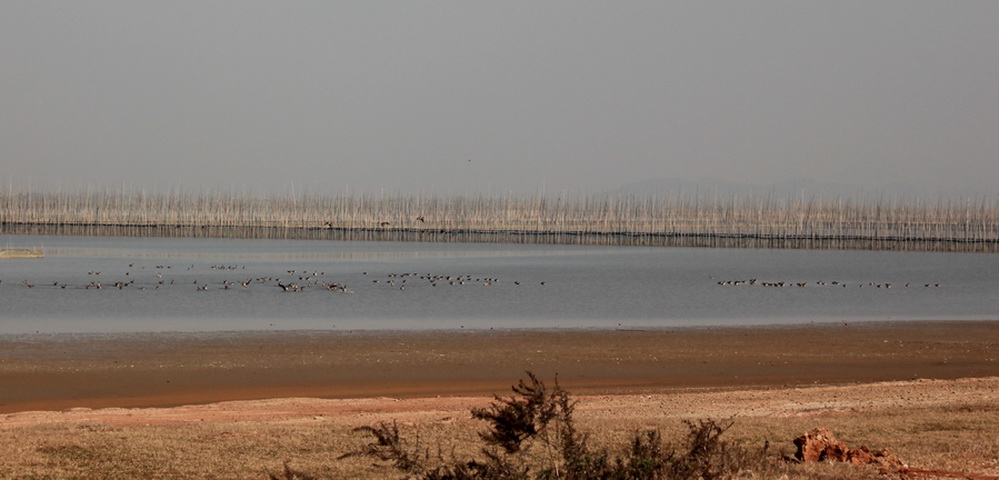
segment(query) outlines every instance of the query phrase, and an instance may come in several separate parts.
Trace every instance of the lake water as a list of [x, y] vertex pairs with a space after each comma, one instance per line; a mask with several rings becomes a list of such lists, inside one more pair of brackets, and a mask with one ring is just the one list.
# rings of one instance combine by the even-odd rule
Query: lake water
[[[320, 329], [324, 330], [546, 328], [646, 328], [684, 326], [764, 325], [843, 321], [999, 319], [999, 255], [954, 253], [639, 247], [605, 247], [501, 244], [422, 243], [0, 235], [0, 245], [12, 248], [44, 248], [45, 259], [0, 259], [0, 334], [63, 332], [165, 332]], [[279, 284], [307, 287], [286, 291]], [[330, 291], [324, 283], [347, 287]], [[784, 281], [784, 287], [763, 286]]]

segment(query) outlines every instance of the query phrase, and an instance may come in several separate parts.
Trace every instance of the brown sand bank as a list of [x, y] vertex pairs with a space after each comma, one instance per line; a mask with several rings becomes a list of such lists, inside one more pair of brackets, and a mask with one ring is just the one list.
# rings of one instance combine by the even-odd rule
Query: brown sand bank
[[999, 376], [999, 321], [832, 324], [765, 328], [721, 328], [627, 331], [585, 331], [275, 332], [188, 334], [45, 335], [0, 337], [0, 412], [63, 409], [73, 407], [158, 407], [237, 400], [295, 397], [345, 398], [480, 395], [509, 392], [509, 385], [527, 369], [547, 379], [557, 376], [563, 386], [577, 394], [654, 393], [684, 389], [723, 389], [879, 382], [929, 378], [946, 379]]

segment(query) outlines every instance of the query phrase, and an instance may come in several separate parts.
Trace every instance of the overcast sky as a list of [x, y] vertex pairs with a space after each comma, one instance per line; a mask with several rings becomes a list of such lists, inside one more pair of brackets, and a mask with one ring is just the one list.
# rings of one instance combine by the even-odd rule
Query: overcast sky
[[710, 177], [733, 182], [765, 185], [801, 177], [872, 187], [900, 182], [935, 191], [972, 188], [995, 195], [999, 186], [999, 1], [600, 1], [314, 1], [0, 1], [0, 164], [6, 184], [42, 190], [75, 190], [89, 186], [245, 190], [251, 192], [342, 192], [527, 193], [545, 191], [602, 192], [645, 180]]

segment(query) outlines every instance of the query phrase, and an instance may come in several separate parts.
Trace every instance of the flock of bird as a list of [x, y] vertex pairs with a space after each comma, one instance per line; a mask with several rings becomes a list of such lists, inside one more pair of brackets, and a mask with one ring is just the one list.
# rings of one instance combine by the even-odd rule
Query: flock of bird
[[[248, 289], [254, 285], [264, 285], [277, 288], [284, 292], [300, 292], [312, 289], [318, 289], [341, 293], [353, 293], [344, 282], [328, 280], [325, 272], [301, 270], [287, 270], [282, 274], [272, 276], [217, 280], [218, 273], [213, 273], [215, 280], [206, 281], [194, 278], [195, 265], [190, 265], [183, 276], [169, 275], [172, 265], [156, 265], [153, 272], [146, 271], [146, 267], [128, 263], [129, 269], [115, 279], [106, 281], [101, 279], [110, 276], [95, 270], [87, 272], [90, 281], [77, 283], [57, 281], [42, 286], [66, 289], [119, 289], [154, 290], [171, 285], [191, 285], [196, 291], [242, 289]], [[405, 290], [407, 286], [426, 285], [433, 287], [440, 285], [470, 285], [493, 286], [500, 282], [499, 278], [474, 276], [470, 274], [448, 274], [390, 273], [382, 279], [373, 279], [370, 283]], [[232, 272], [246, 270], [246, 266], [234, 265], [211, 265], [209, 269], [219, 272]], [[23, 280], [20, 285], [26, 288], [35, 288], [38, 284]], [[513, 281], [512, 285], [521, 285], [521, 281]], [[368, 271], [361, 274], [367, 277]]]
[[[310, 288], [319, 287], [332, 291], [346, 293], [350, 292], [344, 283], [324, 280], [325, 273], [290, 270], [286, 271], [287, 276], [261, 277], [206, 281], [195, 278], [181, 279], [180, 275], [173, 278], [164, 278], [168, 274], [167, 270], [173, 269], [173, 265], [156, 265], [153, 273], [145, 272], [146, 266], [137, 266], [133, 263], [128, 263], [129, 269], [114, 280], [101, 280], [109, 276], [101, 271], [93, 270], [87, 272], [88, 277], [94, 277], [85, 283], [80, 282], [76, 283], [57, 281], [41, 285], [64, 289], [117, 289], [156, 290], [169, 285], [190, 284], [198, 291], [205, 291], [214, 288], [223, 290], [238, 289], [248, 289], [255, 284], [275, 286], [285, 291], [297, 292]], [[211, 265], [209, 269], [217, 271], [228, 271], [245, 270], [246, 266], [232, 265]], [[28, 288], [34, 288], [39, 285], [23, 279], [21, 286]], [[191, 265], [185, 272], [195, 271], [195, 265]], [[0, 287], [4, 284], [0, 279]], [[132, 270], [134, 266], [138, 271]]]
[[[795, 287], [804, 288], [810, 286], [837, 286], [845, 288], [849, 286], [848, 283], [836, 281], [797, 282], [784, 282], [786, 281], [770, 282], [760, 281], [755, 278], [745, 280], [730, 280], [718, 281], [717, 284], [723, 286], [756, 285], [767, 287]], [[889, 289], [893, 287], [892, 283], [859, 282], [855, 285], [859, 288], [869, 287], [880, 288], [885, 288]], [[938, 289], [941, 285], [938, 283], [926, 283], [921, 286], [927, 288], [933, 287]], [[920, 286], [917, 284], [909, 283], [904, 283], [904, 287]]]
[[[437, 274], [401, 273], [392, 273], [388, 275], [387, 280], [374, 279], [371, 283], [378, 284], [383, 284], [392, 287], [397, 287], [402, 290], [406, 288], [408, 280], [421, 281], [425, 284], [434, 287], [441, 285], [457, 286], [466, 285], [473, 285], [492, 286], [500, 281], [498, 278], [488, 277], [475, 277], [469, 274], [459, 275]], [[521, 285], [521, 281], [513, 281], [514, 285]], [[546, 282], [541, 282], [542, 286]]]
[[[275, 286], [285, 292], [298, 292], [315, 288], [342, 293], [352, 293], [345, 283], [325, 279], [326, 272], [312, 271], [287, 270], [284, 275], [233, 280], [226, 279], [213, 283], [216, 288], [226, 290], [238, 288], [247, 289], [254, 284], [259, 284]], [[419, 282], [434, 287], [441, 285], [474, 285], [491, 286], [499, 283], [500, 279], [493, 277], [478, 277], [468, 274], [424, 274], [408, 273], [389, 273], [385, 279], [373, 279], [371, 283], [394, 287], [402, 290]], [[87, 283], [74, 285], [69, 283], [56, 281], [49, 286], [64, 289], [71, 288], [94, 289], [114, 288], [118, 289], [135, 288], [139, 290], [158, 289], [162, 286], [177, 284], [177, 279], [164, 279], [164, 272], [174, 267], [171, 265], [156, 265], [152, 281], [147, 280], [136, 284], [136, 278], [142, 274], [134, 275], [131, 269], [125, 272], [124, 276], [129, 278], [112, 281], [91, 280]], [[782, 281], [770, 282], [751, 278], [743, 280], [728, 280], [716, 281], [719, 286], [732, 286], [795, 287], [802, 288], [813, 286], [824, 287], [828, 286], [845, 288], [849, 286], [891, 289], [894, 283], [861, 282], [853, 284], [837, 281], [793, 282]], [[232, 271], [245, 270], [246, 266], [232, 265], [210, 265], [211, 269], [217, 271]], [[191, 282], [197, 291], [208, 291], [213, 285], [195, 279]], [[904, 287], [940, 288], [940, 283], [910, 284], [905, 282]], [[24, 288], [35, 288], [37, 284], [25, 280], [20, 283]], [[89, 271], [88, 276], [100, 277], [102, 271]], [[130, 262], [129, 267], [145, 270], [145, 266], [136, 267]], [[521, 286], [521, 281], [513, 281], [514, 285]], [[196, 266], [192, 265], [186, 271], [194, 270]], [[547, 282], [539, 282], [543, 286]]]

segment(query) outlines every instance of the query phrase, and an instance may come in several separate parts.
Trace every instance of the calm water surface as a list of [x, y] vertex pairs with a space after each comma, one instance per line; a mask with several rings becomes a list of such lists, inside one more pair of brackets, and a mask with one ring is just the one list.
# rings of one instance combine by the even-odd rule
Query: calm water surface
[[[646, 328], [650, 327], [784, 324], [839, 321], [999, 319], [999, 255], [954, 253], [557, 246], [539, 245], [312, 241], [44, 236], [0, 236], [0, 244], [14, 248], [45, 248], [45, 259], [0, 259], [0, 334], [47, 332], [93, 332], [330, 329]], [[278, 284], [308, 286], [298, 292], [284, 291]], [[347, 292], [328, 290], [323, 284], [345, 285]], [[756, 284], [718, 284], [756, 279]], [[780, 282], [788, 286], [769, 287], [762, 284]]]

